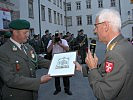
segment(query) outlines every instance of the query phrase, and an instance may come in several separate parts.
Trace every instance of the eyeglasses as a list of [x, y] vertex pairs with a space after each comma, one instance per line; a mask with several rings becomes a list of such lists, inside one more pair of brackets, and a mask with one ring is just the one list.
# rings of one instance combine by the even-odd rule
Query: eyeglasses
[[97, 24], [98, 25], [105, 23], [106, 22], [100, 22], [102, 23], [98, 23], [94, 24], [94, 30], [98, 29], [97, 28]]
[[105, 23], [103, 22], [95, 24], [94, 25], [95, 27], [100, 24], [101, 24]]

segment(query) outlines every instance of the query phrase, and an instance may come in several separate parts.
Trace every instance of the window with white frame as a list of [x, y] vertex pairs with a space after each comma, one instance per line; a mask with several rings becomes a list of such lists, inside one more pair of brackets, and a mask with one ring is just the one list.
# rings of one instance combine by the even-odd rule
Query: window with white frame
[[66, 7], [67, 11], [71, 11], [71, 2], [67, 3], [66, 2]]
[[53, 0], [53, 4], [57, 5], [56, 4], [56, 0]]
[[3, 19], [3, 28], [5, 29], [9, 29], [9, 26], [10, 20], [6, 19]]
[[58, 25], [60, 25], [60, 15], [61, 14], [57, 13]]
[[132, 10], [132, 21], [133, 19], [133, 8]]
[[98, 0], [98, 6], [99, 8], [103, 8], [103, 0]]
[[82, 24], [82, 16], [76, 16], [77, 20], [77, 26], [81, 26]]
[[92, 25], [92, 15], [87, 15], [87, 25]]
[[60, 0], [60, 7], [62, 10], [62, 0]]
[[64, 1], [63, 4], [64, 11], [66, 11], [66, 3]]
[[59, 0], [57, 0], [57, 7], [59, 7]]
[[52, 9], [48, 8], [48, 11], [49, 23], [52, 23], [52, 19], [51, 10]]
[[66, 16], [64, 16], [64, 25], [65, 27], [67, 22], [66, 21]]
[[56, 12], [55, 10], [54, 13], [54, 24], [57, 24]]
[[41, 11], [42, 21], [45, 21], [45, 6], [43, 5], [41, 5]]
[[91, 0], [86, 0], [86, 8], [89, 9], [91, 8]]
[[34, 18], [33, 7], [33, 0], [28, 0], [28, 8], [29, 14], [29, 18]]
[[115, 7], [116, 5], [116, 0], [111, 0], [111, 7]]
[[76, 8], [77, 10], [81, 10], [81, 2], [79, 1], [77, 2], [76, 3]]
[[29, 37], [30, 39], [35, 33], [34, 28], [30, 28], [29, 34], [30, 32]]
[[63, 25], [63, 18], [61, 13], [60, 15], [61, 21], [61, 25]]
[[130, 11], [126, 12], [128, 13], [128, 19], [130, 20], [131, 19], [131, 15]]
[[72, 26], [72, 16], [68, 16], [66, 22], [67, 20], [67, 26]]

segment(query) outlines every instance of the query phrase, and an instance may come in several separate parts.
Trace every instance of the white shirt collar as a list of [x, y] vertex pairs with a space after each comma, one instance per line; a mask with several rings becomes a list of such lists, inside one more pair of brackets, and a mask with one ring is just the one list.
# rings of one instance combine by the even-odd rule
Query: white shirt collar
[[16, 45], [21, 51], [21, 44], [17, 42], [10, 37], [10, 39], [15, 45], [16, 43]]
[[107, 47], [107, 49], [110, 44], [117, 36], [113, 38], [108, 42]]

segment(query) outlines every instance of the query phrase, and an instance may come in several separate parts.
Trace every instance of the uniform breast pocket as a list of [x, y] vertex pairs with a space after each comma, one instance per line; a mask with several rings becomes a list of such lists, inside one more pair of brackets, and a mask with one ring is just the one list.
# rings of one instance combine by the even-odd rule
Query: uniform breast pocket
[[30, 74], [30, 70], [28, 66], [29, 66], [29, 65], [28, 61], [27, 61], [23, 59], [15, 58], [17, 59], [12, 59], [10, 66], [12, 67], [14, 73], [15, 71], [15, 74], [18, 74], [20, 76], [29, 76]]

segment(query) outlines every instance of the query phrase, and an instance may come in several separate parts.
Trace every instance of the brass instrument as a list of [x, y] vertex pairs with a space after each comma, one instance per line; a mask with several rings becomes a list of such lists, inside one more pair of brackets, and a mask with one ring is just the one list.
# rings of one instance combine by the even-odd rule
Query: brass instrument
[[85, 41], [87, 37], [87, 35], [85, 35], [85, 36], [81, 43], [79, 43], [80, 47], [82, 47], [85, 43]]

